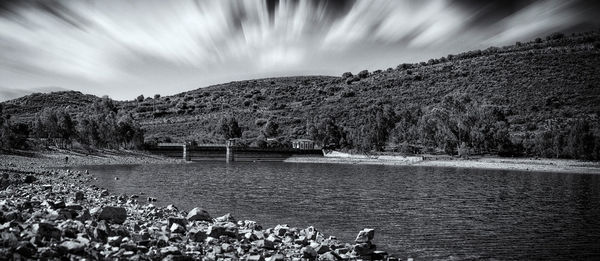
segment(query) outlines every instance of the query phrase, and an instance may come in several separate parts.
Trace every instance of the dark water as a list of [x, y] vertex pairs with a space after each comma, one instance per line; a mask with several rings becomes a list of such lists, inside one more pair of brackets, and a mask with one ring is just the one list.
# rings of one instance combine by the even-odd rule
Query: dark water
[[187, 210], [200, 205], [216, 217], [231, 212], [236, 218], [256, 220], [266, 228], [280, 223], [300, 227], [314, 226], [327, 235], [333, 235], [350, 243], [361, 228], [370, 227], [376, 229], [375, 243], [380, 248], [404, 258], [411, 257], [421, 260], [448, 259], [494, 259], [507, 260], [556, 259], [587, 260], [600, 259], [600, 175], [590, 175], [436, 168], [324, 164], [246, 163], [202, 162], [191, 164], [135, 166], [101, 166], [88, 168], [98, 177], [98, 185], [115, 193], [140, 194], [156, 197], [160, 205], [174, 204], [181, 209]]

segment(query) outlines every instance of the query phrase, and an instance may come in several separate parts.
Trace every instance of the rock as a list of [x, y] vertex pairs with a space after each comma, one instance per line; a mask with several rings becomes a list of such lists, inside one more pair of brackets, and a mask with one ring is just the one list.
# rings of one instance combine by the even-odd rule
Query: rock
[[361, 231], [360, 231], [355, 240], [356, 243], [366, 243], [371, 241], [374, 237], [374, 229], [370, 229], [366, 228]]
[[353, 248], [356, 255], [361, 256], [365, 256], [373, 254], [376, 249], [376, 246], [370, 243], [359, 243], [355, 245], [354, 246]]
[[31, 257], [35, 254], [36, 254], [37, 249], [32, 243], [27, 241], [23, 241], [22, 243], [21, 241], [15, 250], [15, 252], [16, 252], [25, 257]]
[[100, 197], [104, 197], [109, 195], [109, 194], [108, 190], [102, 190], [101, 194], [100, 192]]
[[59, 255], [56, 251], [51, 248], [47, 247], [42, 247], [37, 250], [38, 252], [38, 256], [43, 259], [58, 257]]
[[269, 257], [268, 261], [285, 261], [285, 256], [283, 254], [277, 253], [275, 254], [270, 257]]
[[374, 260], [386, 260], [388, 255], [389, 254], [385, 251], [374, 251], [371, 257]]
[[327, 261], [334, 261], [341, 260], [341, 257], [337, 256], [332, 252], [326, 252], [319, 256], [318, 260]]
[[98, 215], [98, 220], [105, 220], [109, 222], [109, 223], [120, 224], [124, 223], [127, 217], [127, 212], [125, 208], [119, 207], [105, 206], [107, 207], [102, 208]]
[[122, 241], [122, 237], [120, 236], [112, 236], [107, 238], [107, 243], [112, 246], [118, 246], [120, 245]]
[[321, 245], [316, 248], [315, 247], [315, 251], [319, 254], [323, 254], [327, 252], [331, 251], [330, 247], [326, 245]]
[[236, 222], [232, 215], [229, 213], [226, 214], [220, 217], [215, 218], [215, 222]]
[[173, 255], [181, 255], [181, 252], [177, 247], [173, 246], [167, 246], [160, 249], [160, 252], [162, 256]]
[[79, 191], [75, 192], [75, 200], [78, 201], [84, 200], [85, 196], [83, 192], [82, 191]]
[[169, 228], [172, 227], [173, 224], [178, 224], [185, 227], [187, 224], [188, 223], [186, 219], [185, 218], [177, 217], [170, 217], [166, 220], [168, 221], [167, 225]]
[[177, 223], [173, 223], [171, 227], [170, 228], [170, 232], [173, 233], [185, 233], [185, 227]]
[[85, 247], [85, 245], [76, 241], [65, 241], [59, 245], [59, 249], [69, 253], [76, 254], [82, 253]]
[[237, 231], [237, 227], [232, 223], [228, 223], [223, 225], [219, 224], [214, 224], [208, 228], [207, 235], [214, 238], [218, 238], [222, 236], [226, 236], [234, 238], [236, 238], [238, 234]]
[[195, 242], [205, 242], [203, 241], [207, 238], [207, 234], [202, 231], [200, 231], [197, 229], [192, 229], [194, 230], [190, 230], [187, 235], [188, 239], [189, 239]]
[[287, 225], [277, 225], [274, 229], [275, 236], [276, 235], [280, 237], [283, 237], [290, 229]]
[[177, 255], [169, 255], [162, 259], [162, 261], [189, 261], [194, 260], [191, 256]]
[[56, 240], [60, 240], [62, 232], [57, 228], [53, 225], [48, 223], [39, 223], [34, 225], [34, 230], [36, 234], [36, 237], [41, 240], [47, 240], [49, 241], [53, 239]]
[[33, 183], [37, 180], [35, 176], [31, 175], [27, 175], [24, 180], [24, 183], [28, 183], [29, 184]]
[[256, 246], [256, 247], [269, 250], [276, 250], [276, 246], [274, 242], [272, 241], [266, 240], [260, 239], [262, 240], [258, 240], [254, 241], [254, 243]]
[[302, 257], [307, 259], [312, 260], [316, 259], [318, 255], [316, 251], [311, 247], [310, 246], [306, 246], [301, 249]]
[[245, 259], [248, 261], [263, 261], [265, 260], [263, 256], [259, 254], [255, 255], [250, 255]]
[[186, 218], [190, 221], [205, 221], [210, 222], [213, 220], [212, 219], [208, 212], [202, 208], [196, 207], [189, 212]]
[[106, 222], [107, 221], [101, 220], [103, 221], [98, 222], [97, 226], [94, 228], [93, 233], [93, 237], [103, 242], [106, 242], [109, 234], [111, 232], [109, 227]]

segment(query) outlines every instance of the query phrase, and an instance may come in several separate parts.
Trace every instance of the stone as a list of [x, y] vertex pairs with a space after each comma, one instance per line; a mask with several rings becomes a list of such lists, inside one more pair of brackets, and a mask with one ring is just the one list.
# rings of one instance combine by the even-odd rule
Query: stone
[[207, 235], [214, 238], [218, 238], [222, 236], [226, 236], [236, 238], [238, 234], [237, 227], [232, 223], [227, 223], [223, 225], [221, 224], [214, 224], [208, 228], [207, 233]]
[[24, 180], [24, 183], [28, 183], [29, 184], [33, 183], [37, 180], [35, 176], [31, 175], [27, 175]]
[[301, 249], [302, 257], [305, 258], [312, 260], [316, 259], [318, 255], [316, 251], [311, 247], [310, 246], [306, 246]]
[[187, 218], [188, 221], [205, 221], [210, 222], [213, 220], [212, 219], [208, 212], [202, 208], [196, 207], [189, 212], [186, 218]]
[[245, 259], [248, 261], [265, 261], [264, 257], [262, 255], [258, 254], [256, 255], [250, 255]]
[[171, 227], [170, 228], [170, 232], [173, 233], [185, 233], [185, 227], [177, 223], [173, 223]]
[[220, 217], [215, 218], [215, 222], [236, 222], [235, 218], [229, 213], [226, 214]]
[[366, 243], [371, 241], [374, 237], [374, 229], [370, 229], [366, 228], [361, 231], [360, 231], [355, 240], [356, 243]]
[[15, 252], [16, 252], [25, 257], [31, 257], [36, 253], [37, 249], [32, 243], [27, 241], [23, 241], [22, 243], [21, 241], [15, 250]]
[[97, 226], [94, 228], [93, 233], [93, 237], [103, 242], [106, 242], [109, 234], [111, 233], [110, 228], [107, 224], [106, 221], [102, 220], [103, 221], [98, 222]]
[[285, 256], [283, 254], [277, 253], [275, 254], [270, 257], [269, 257], [268, 261], [285, 261]]
[[378, 251], [373, 251], [373, 255], [372, 253], [371, 258], [374, 260], [386, 260], [388, 255], [389, 254], [385, 251], [381, 251], [377, 250]]
[[276, 235], [280, 237], [283, 237], [290, 229], [287, 225], [277, 225], [274, 229], [275, 236]]
[[355, 245], [354, 246], [353, 248], [356, 255], [361, 256], [365, 256], [373, 254], [376, 249], [376, 246], [370, 243], [359, 243]]
[[167, 246], [160, 249], [160, 251], [161, 255], [165, 256], [170, 255], [181, 255], [181, 252], [177, 247], [173, 246]]
[[34, 230], [36, 234], [36, 238], [37, 237], [42, 240], [47, 240], [49, 241], [53, 239], [56, 240], [60, 240], [62, 232], [57, 228], [53, 225], [48, 223], [39, 223], [34, 225]]
[[80, 201], [84, 200], [85, 196], [83, 192], [82, 191], [78, 191], [76, 192], [75, 193], [75, 199], [76, 201]]
[[122, 241], [122, 237], [120, 236], [112, 236], [107, 238], [107, 243], [112, 246], [118, 246], [120, 245]]
[[326, 245], [321, 245], [316, 248], [315, 247], [315, 251], [319, 254], [323, 254], [327, 252], [331, 251], [330, 247]]
[[59, 245], [59, 249], [60, 249], [69, 253], [76, 254], [82, 253], [85, 247], [85, 245], [79, 242], [75, 241], [65, 241]]
[[102, 190], [100, 194], [100, 197], [104, 197], [109, 195], [109, 194], [108, 190]]
[[327, 252], [320, 255], [318, 259], [321, 261], [334, 261], [341, 260], [341, 257], [337, 256], [332, 252]]
[[190, 230], [187, 235], [188, 239], [189, 239], [196, 242], [202, 242], [207, 239], [207, 234], [197, 229], [192, 229], [194, 230]]
[[262, 240], [258, 240], [254, 241], [254, 243], [256, 246], [256, 247], [269, 250], [276, 250], [276, 246], [274, 242], [272, 241], [266, 240], [260, 239]]
[[98, 215], [98, 220], [105, 220], [110, 223], [119, 224], [120, 224], [124, 223], [127, 217], [127, 212], [125, 208], [119, 207], [105, 206], [107, 207], [102, 208]]
[[167, 225], [169, 228], [172, 227], [173, 224], [178, 224], [185, 227], [187, 224], [188, 223], [186, 219], [181, 217], [168, 217], [167, 221], [168, 221]]

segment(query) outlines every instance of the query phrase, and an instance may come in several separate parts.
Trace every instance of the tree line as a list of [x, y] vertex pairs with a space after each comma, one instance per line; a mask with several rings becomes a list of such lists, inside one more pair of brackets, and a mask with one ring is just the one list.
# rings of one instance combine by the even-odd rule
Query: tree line
[[[106, 148], [117, 149], [121, 148], [130, 149], [138, 149], [144, 146], [144, 132], [139, 125], [133, 118], [131, 114], [125, 111], [120, 111], [110, 98], [105, 97], [93, 103], [77, 113], [71, 113], [68, 108], [47, 108], [36, 114], [33, 122], [13, 124], [9, 116], [0, 111], [0, 145], [2, 149], [25, 149], [30, 146], [41, 145], [47, 146], [49, 145], [61, 148], [72, 148], [76, 146], [85, 149], [95, 149]], [[26, 141], [31, 138], [35, 141], [30, 143]]]

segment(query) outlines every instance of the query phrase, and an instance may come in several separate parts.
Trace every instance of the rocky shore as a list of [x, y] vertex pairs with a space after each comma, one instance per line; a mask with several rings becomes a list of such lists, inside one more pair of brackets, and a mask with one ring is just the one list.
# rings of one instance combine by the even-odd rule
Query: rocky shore
[[[351, 243], [341, 242], [334, 237], [324, 235], [313, 227], [297, 228], [284, 225], [264, 229], [253, 220], [237, 220], [229, 214], [221, 217], [213, 217], [200, 207], [189, 210], [180, 210], [175, 206], [157, 207], [136, 195], [113, 195], [107, 190], [91, 185], [93, 175], [86, 171], [75, 171], [49, 168], [86, 161], [73, 155], [70, 164], [52, 158], [62, 159], [65, 153], [61, 152], [44, 158], [0, 155], [0, 233], [1, 237], [0, 260], [39, 259], [102, 259], [161, 260], [398, 260], [383, 251], [378, 251], [373, 243], [375, 230], [365, 229], [359, 232], [355, 241]], [[106, 164], [170, 160], [135, 155], [133, 160], [118, 161], [129, 156], [114, 156], [112, 161], [106, 160]]]

